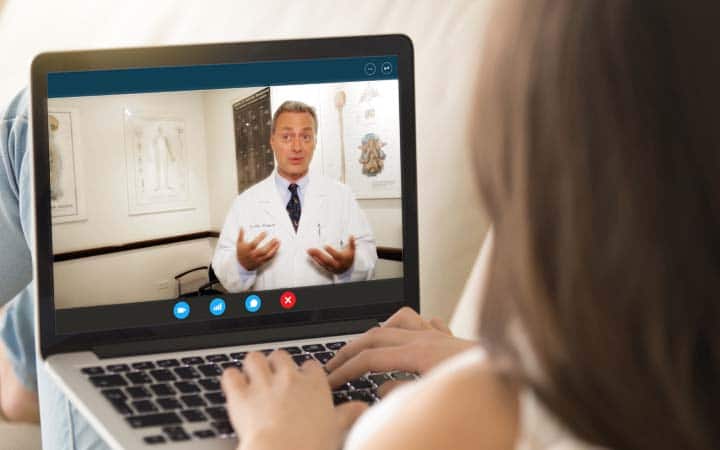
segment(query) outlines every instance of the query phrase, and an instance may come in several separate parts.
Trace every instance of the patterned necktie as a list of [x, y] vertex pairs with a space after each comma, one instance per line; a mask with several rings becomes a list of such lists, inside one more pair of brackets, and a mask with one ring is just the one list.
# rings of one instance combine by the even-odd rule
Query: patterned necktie
[[292, 194], [290, 199], [286, 207], [290, 218], [294, 228], [296, 232], [298, 227], [301, 214], [301, 209], [300, 200], [297, 192], [298, 188], [298, 184], [293, 183], [288, 186], [288, 188]]

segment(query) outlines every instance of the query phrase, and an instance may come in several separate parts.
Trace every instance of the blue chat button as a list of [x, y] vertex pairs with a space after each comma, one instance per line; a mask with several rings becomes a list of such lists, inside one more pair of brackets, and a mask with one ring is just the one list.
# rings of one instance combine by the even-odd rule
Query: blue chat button
[[253, 294], [247, 297], [245, 301], [245, 307], [248, 312], [254, 313], [258, 311], [262, 307], [262, 302], [259, 296]]

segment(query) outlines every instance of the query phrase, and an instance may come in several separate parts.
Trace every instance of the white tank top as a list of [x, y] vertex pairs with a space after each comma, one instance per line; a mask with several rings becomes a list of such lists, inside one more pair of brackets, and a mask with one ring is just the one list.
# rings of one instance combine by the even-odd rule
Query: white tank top
[[[481, 348], [477, 347], [457, 355], [441, 364], [418, 381], [399, 387], [379, 403], [371, 408], [360, 417], [349, 433], [343, 450], [358, 450], [362, 448], [367, 438], [377, 432], [379, 428], [393, 420], [397, 420], [398, 412], [411, 397], [421, 394], [424, 386], [437, 381], [467, 367], [482, 363], [487, 356]], [[520, 433], [515, 450], [594, 450], [599, 448], [580, 442], [560, 426], [550, 413], [541, 405], [530, 391], [524, 390], [520, 396]]]

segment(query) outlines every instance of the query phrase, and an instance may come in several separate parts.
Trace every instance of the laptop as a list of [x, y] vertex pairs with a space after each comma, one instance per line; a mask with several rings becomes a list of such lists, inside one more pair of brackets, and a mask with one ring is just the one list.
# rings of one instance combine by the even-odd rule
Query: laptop
[[[39, 353], [48, 372], [104, 439], [114, 448], [235, 448], [238, 442], [228, 418], [218, 376], [228, 367], [240, 367], [247, 352], [286, 349], [298, 364], [312, 358], [324, 363], [350, 339], [380, 323], [403, 305], [419, 310], [413, 53], [411, 40], [401, 35], [352, 37], [45, 53], [33, 60], [31, 81], [35, 220], [35, 268]], [[313, 151], [291, 161], [295, 164], [308, 163], [307, 192], [301, 185], [299, 224], [290, 238], [280, 232], [290, 230], [291, 218], [263, 216], [243, 201], [266, 184], [267, 204], [286, 214], [280, 177], [287, 172], [276, 155], [280, 139], [296, 146], [311, 144]], [[253, 270], [242, 270], [245, 284], [226, 281], [240, 266], [231, 243], [230, 271], [216, 263], [234, 207], [249, 242], [264, 248], [273, 237], [280, 241], [279, 253]], [[273, 129], [275, 111], [286, 105], [309, 105], [314, 113], [313, 136]], [[355, 399], [376, 402], [375, 388], [385, 380], [413, 375], [395, 372], [363, 376], [333, 393], [335, 403]], [[332, 274], [306, 254], [308, 248], [347, 250], [351, 233], [355, 233], [356, 251], [349, 270]], [[327, 199], [344, 198], [343, 202], [311, 204], [319, 186], [325, 186]], [[292, 249], [295, 257], [283, 272], [272, 266]]]

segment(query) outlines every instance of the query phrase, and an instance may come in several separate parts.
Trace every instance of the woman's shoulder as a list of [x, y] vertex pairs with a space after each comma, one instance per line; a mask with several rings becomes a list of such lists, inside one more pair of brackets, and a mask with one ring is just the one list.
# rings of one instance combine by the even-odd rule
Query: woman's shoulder
[[517, 397], [514, 388], [501, 379], [485, 358], [473, 357], [472, 353], [480, 350], [472, 350], [448, 361], [423, 379], [392, 393], [377, 406], [377, 411], [370, 410], [362, 420], [367, 422], [375, 413], [380, 424], [370, 433], [362, 433], [361, 443], [351, 442], [350, 450], [369, 449], [427, 449], [452, 448], [457, 450], [482, 448], [497, 449], [510, 449], [514, 447], [517, 430]]

